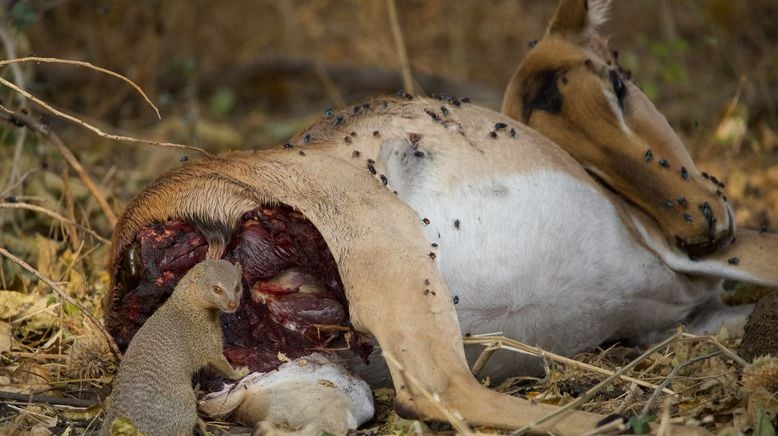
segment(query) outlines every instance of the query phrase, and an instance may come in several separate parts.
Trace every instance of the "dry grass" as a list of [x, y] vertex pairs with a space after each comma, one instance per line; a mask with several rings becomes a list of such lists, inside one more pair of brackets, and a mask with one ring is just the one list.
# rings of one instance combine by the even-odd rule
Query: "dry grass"
[[[30, 115], [28, 124], [37, 135], [5, 123], [0, 130], [0, 248], [0, 390], [26, 396], [27, 400], [0, 398], [0, 431], [84, 431], [94, 428], [99, 409], [88, 407], [104, 395], [114, 364], [98, 331], [84, 314], [100, 319], [108, 281], [105, 269], [107, 242], [117, 212], [149, 180], [177, 163], [188, 150], [118, 145], [112, 140], [133, 138], [126, 130], [151, 139], [144, 143], [185, 143], [190, 151], [215, 152], [232, 147], [264, 147], [282, 141], [326, 106], [337, 106], [414, 83], [426, 92], [465, 89], [476, 102], [496, 109], [504, 86], [532, 39], [540, 37], [553, 8], [552, 2], [512, 1], [397, 1], [397, 19], [388, 19], [393, 1], [299, 0], [284, 2], [238, 0], [227, 6], [211, 2], [173, 0], [164, 2], [41, 2], [32, 25], [17, 33], [6, 10], [0, 33], [7, 58], [25, 54], [81, 60], [120, 72], [150, 96], [73, 65], [55, 65], [9, 63], [0, 83], [24, 93], [0, 90], [6, 114], [25, 115], [35, 94], [48, 110], [78, 124]], [[755, 227], [778, 228], [778, 39], [772, 27], [778, 15], [775, 2], [632, 0], [618, 3], [606, 29], [623, 60], [683, 137], [703, 169], [727, 181], [727, 195], [735, 205], [737, 221]], [[730, 426], [746, 429], [758, 422], [758, 410], [775, 418], [775, 397], [741, 381], [742, 363], [731, 351], [739, 342], [722, 332], [716, 340], [681, 337], [638, 359], [634, 348], [616, 347], [566, 360], [526, 345], [499, 340], [504, 345], [547, 358], [548, 374], [541, 380], [514, 378], [494, 389], [563, 407], [588, 394], [591, 398], [579, 407], [594, 412], [660, 416], [662, 423], [700, 423], [713, 430]], [[419, 433], [431, 429], [422, 423], [401, 420], [384, 407], [371, 427], [383, 433]], [[144, 105], [158, 105], [165, 117], [160, 123]], [[379, 404], [390, 404], [391, 390], [380, 391]], [[58, 132], [55, 145], [45, 132]], [[84, 135], [82, 126], [102, 136]], [[24, 262], [8, 262], [6, 252]]]

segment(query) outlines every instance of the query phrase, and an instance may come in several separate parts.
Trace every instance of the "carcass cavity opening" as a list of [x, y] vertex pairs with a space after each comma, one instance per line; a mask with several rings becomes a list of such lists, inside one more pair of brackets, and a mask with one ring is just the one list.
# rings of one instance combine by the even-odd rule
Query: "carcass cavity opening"
[[[226, 356], [236, 366], [245, 365], [255, 371], [270, 371], [283, 363], [285, 356], [291, 359], [332, 347], [334, 341], [345, 339], [345, 345], [365, 358], [371, 350], [370, 342], [352, 330], [348, 318], [348, 305], [334, 258], [318, 230], [300, 213], [287, 205], [261, 207], [244, 213], [234, 233], [228, 236], [223, 258], [242, 265], [244, 290], [240, 307], [235, 314], [221, 314]], [[152, 223], [140, 229], [114, 266], [112, 296], [106, 316], [106, 326], [121, 348], [126, 348], [133, 335], [148, 318], [171, 294], [178, 281], [192, 266], [205, 259], [209, 247], [208, 242], [194, 224], [179, 217], [163, 222]]]

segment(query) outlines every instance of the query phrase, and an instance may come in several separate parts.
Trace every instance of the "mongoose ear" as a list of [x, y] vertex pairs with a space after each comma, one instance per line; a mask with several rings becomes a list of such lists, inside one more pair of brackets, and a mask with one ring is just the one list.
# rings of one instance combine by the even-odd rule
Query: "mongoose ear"
[[578, 43], [585, 43], [596, 28], [604, 23], [607, 19], [610, 4], [610, 0], [560, 0], [556, 11], [545, 34], [561, 36], [572, 40]]
[[234, 264], [238, 271], [240, 276], [242, 276], [242, 265], [240, 263], [236, 263]]

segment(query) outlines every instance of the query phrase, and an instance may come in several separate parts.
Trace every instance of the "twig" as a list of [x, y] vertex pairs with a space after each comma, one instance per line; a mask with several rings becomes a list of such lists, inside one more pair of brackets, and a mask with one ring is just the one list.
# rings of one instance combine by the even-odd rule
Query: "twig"
[[473, 365], [471, 369], [472, 374], [476, 376], [482, 371], [488, 361], [491, 357], [497, 350], [502, 349], [502, 344], [498, 341], [494, 343], [485, 347]]
[[27, 358], [37, 360], [67, 360], [69, 356], [60, 354], [40, 353], [21, 352], [13, 351], [7, 351], [2, 354], [10, 356], [22, 358]]
[[747, 366], [748, 362], [738, 355], [733, 351], [724, 345], [714, 336], [706, 335], [708, 336], [701, 336], [688, 333], [683, 333], [681, 341], [687, 341], [694, 340], [698, 341], [702, 340], [710, 343], [718, 348], [721, 352], [729, 357], [742, 366]]
[[[61, 168], [63, 186], [63, 190], [68, 218], [71, 222], [76, 223], [75, 205], [72, 190], [70, 184], [69, 172], [67, 168]], [[71, 225], [63, 232], [66, 236], [74, 250], [80, 245], [81, 240], [75, 225]]]
[[163, 147], [167, 147], [194, 150], [206, 155], [211, 154], [199, 147], [188, 145], [173, 143], [156, 141], [106, 133], [100, 129], [77, 118], [56, 109], [33, 95], [10, 82], [0, 77], [0, 83], [12, 89], [54, 114], [77, 124], [95, 133], [101, 137], [112, 140], [153, 145]]
[[[20, 166], [19, 164], [24, 143], [26, 139], [27, 130], [21, 130], [17, 136], [11, 163], [11, 168], [6, 183], [6, 191], [8, 186], [14, 185], [19, 174]], [[0, 40], [2, 40], [5, 53], [8, 58], [16, 58], [16, 49], [14, 40], [8, 33], [5, 26], [0, 26]], [[10, 66], [15, 82], [22, 88], [26, 88], [26, 80], [23, 72], [18, 64], [11, 64]], [[20, 95], [20, 108], [24, 109], [26, 106], [26, 99]]]
[[637, 384], [633, 383], [629, 386], [629, 390], [621, 402], [621, 404], [612, 412], [613, 414], [622, 415], [629, 403], [632, 399], [640, 390], [637, 385]]
[[346, 106], [346, 103], [337, 87], [323, 63], [318, 56], [315, 56], [313, 61], [314, 71], [324, 87], [325, 90], [335, 106], [341, 108]]
[[670, 411], [671, 403], [671, 399], [667, 398], [663, 404], [660, 420], [660, 424], [655, 435], [660, 436], [670, 436], [672, 433], [670, 429], [671, 421]]
[[[515, 340], [502, 336], [492, 336], [479, 335], [462, 339], [465, 344], [472, 344], [489, 345], [479, 357], [473, 367], [473, 373], [477, 374], [476, 368], [480, 370], [487, 363], [481, 358], [488, 359], [497, 349], [487, 352], [493, 346], [497, 346], [497, 348], [539, 357], [543, 357], [571, 366], [608, 376], [612, 376], [616, 373], [610, 370], [592, 365], [550, 352], [543, 350], [538, 347], [533, 347]], [[653, 390], [659, 387], [655, 384], [625, 375], [620, 375], [619, 378], [625, 381], [639, 385]], [[662, 391], [669, 395], [676, 395], [675, 391], [668, 389]]]
[[395, 359], [393, 355], [385, 350], [383, 350], [382, 354], [389, 365], [394, 366], [399, 373], [413, 388], [417, 390], [441, 412], [449, 422], [460, 434], [467, 435], [473, 435], [474, 433], [466, 423], [459, 417], [457, 413], [449, 410], [442, 404], [438, 395], [431, 393], [411, 374], [406, 372], [403, 366]]
[[[0, 104], [0, 118], [18, 126], [25, 126], [37, 132], [46, 138], [58, 151], [79, 176], [82, 181], [98, 203], [106, 216], [111, 226], [116, 226], [118, 219], [100, 190], [96, 185], [75, 156], [59, 138], [56, 134], [34, 117], [29, 115], [12, 111]], [[0, 84], [5, 79], [0, 78]]]
[[390, 23], [397, 48], [403, 80], [403, 85], [406, 91], [412, 94], [414, 91], [413, 80], [403, 35], [400, 27], [395, 0], [386, 0]]
[[[722, 353], [720, 350], [700, 356], [698, 356], [680, 363], [674, 367], [667, 377], [663, 381], [658, 387], [663, 388], [670, 384], [677, 374], [679, 370], [689, 365], [698, 361], [707, 359]], [[647, 416], [653, 404], [658, 398], [662, 390], [656, 389], [644, 406], [639, 416]]]
[[519, 429], [511, 434], [514, 435], [519, 435], [538, 427], [540, 424], [558, 416], [568, 413], [574, 408], [582, 404], [587, 401], [608, 385], [615, 379], [619, 377], [625, 372], [633, 368], [652, 354], [658, 350], [676, 341], [682, 337], [683, 332], [679, 331], [673, 335], [652, 347], [635, 359], [593, 387], [588, 390], [578, 398], [530, 424]]
[[10, 203], [2, 202], [0, 204], [0, 208], [11, 209], [24, 209], [42, 213], [71, 226], [75, 226], [92, 236], [96, 239], [103, 243], [110, 243], [110, 240], [101, 236], [94, 231], [86, 227], [55, 212], [33, 204], [25, 203]]
[[4, 248], [0, 246], [0, 255], [2, 255], [31, 273], [47, 285], [66, 301], [78, 309], [82, 314], [88, 318], [107, 340], [110, 347], [118, 359], [121, 360], [123, 356], [113, 338], [99, 321], [77, 301], [71, 297], [55, 283], [46, 277], [30, 265], [9, 252]]
[[588, 431], [580, 436], [592, 436], [611, 433], [616, 432], [623, 432], [626, 428], [626, 424], [620, 419], [615, 419], [607, 423], [594, 429]]
[[13, 392], [0, 391], [0, 399], [10, 401], [26, 403], [40, 403], [54, 405], [75, 407], [82, 408], [90, 408], [99, 404], [99, 402], [77, 399], [57, 397], [42, 395], [13, 393]]
[[[128, 84], [135, 89], [155, 112], [158, 119], [162, 119], [158, 109], [138, 85], [128, 78], [115, 72], [99, 67], [87, 62], [44, 57], [24, 57], [22, 58], [17, 58], [0, 61], [0, 67], [26, 62], [49, 63], [71, 65], [85, 67], [119, 79]], [[10, 52], [8, 57], [11, 57]], [[22, 83], [20, 86], [24, 87]]]

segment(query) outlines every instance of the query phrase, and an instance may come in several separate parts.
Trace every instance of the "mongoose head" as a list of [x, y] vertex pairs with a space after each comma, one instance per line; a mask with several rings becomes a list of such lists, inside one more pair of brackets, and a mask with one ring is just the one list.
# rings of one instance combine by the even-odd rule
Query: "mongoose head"
[[204, 307], [215, 308], [227, 313], [234, 313], [239, 306], [243, 288], [242, 283], [242, 270], [239, 263], [235, 265], [225, 260], [212, 260], [208, 259], [196, 264], [181, 280], [180, 284], [187, 283], [195, 289], [202, 301]]

